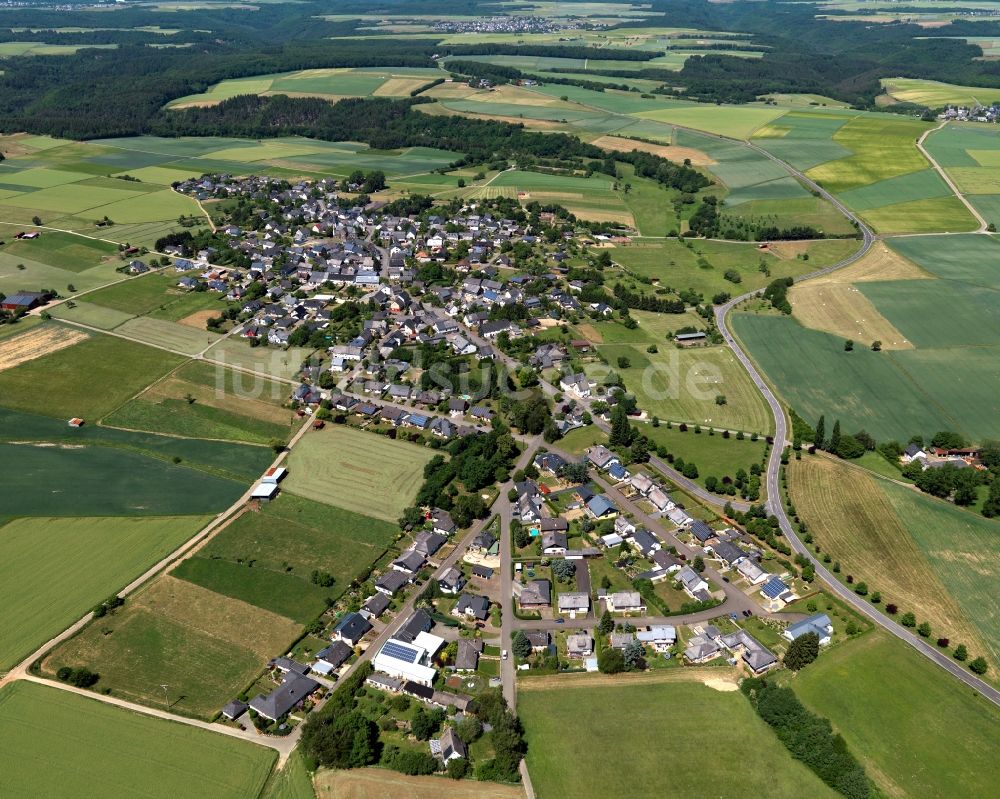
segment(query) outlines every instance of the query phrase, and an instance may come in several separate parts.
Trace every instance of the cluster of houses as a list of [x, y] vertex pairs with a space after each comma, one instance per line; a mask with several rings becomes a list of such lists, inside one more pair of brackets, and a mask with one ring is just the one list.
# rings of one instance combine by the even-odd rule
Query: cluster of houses
[[973, 468], [981, 470], [985, 469], [979, 458], [978, 448], [972, 447], [954, 448], [924, 447], [911, 442], [900, 457], [900, 461], [904, 466], [913, 463], [919, 463], [924, 470], [951, 465], [957, 468]]
[[994, 103], [988, 106], [978, 104], [971, 106], [963, 106], [949, 105], [938, 115], [938, 119], [950, 121], [992, 123], [1000, 122], [1000, 104]]

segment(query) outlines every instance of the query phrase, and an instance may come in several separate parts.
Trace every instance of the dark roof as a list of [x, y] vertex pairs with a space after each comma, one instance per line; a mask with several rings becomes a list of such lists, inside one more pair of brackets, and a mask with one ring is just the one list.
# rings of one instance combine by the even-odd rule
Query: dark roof
[[695, 520], [690, 529], [692, 533], [699, 541], [704, 542], [715, 535], [715, 531], [707, 524], [703, 521], [699, 520]]
[[371, 613], [376, 617], [380, 615], [388, 608], [390, 601], [384, 594], [377, 592], [363, 604], [363, 609]]
[[412, 642], [420, 632], [429, 632], [433, 626], [433, 622], [427, 612], [422, 609], [418, 609], [414, 613], [398, 631], [395, 637], [398, 639], [408, 643]]
[[224, 706], [221, 712], [223, 715], [230, 719], [234, 719], [240, 716], [247, 710], [248, 706], [246, 703], [238, 700], [232, 700]]
[[459, 599], [455, 607], [456, 612], [472, 616], [481, 621], [485, 620], [489, 615], [489, 600], [485, 597], [476, 595], [462, 594]]
[[307, 677], [291, 673], [287, 673], [284, 682], [267, 696], [259, 695], [250, 701], [250, 707], [261, 715], [273, 720], [280, 718], [289, 712], [301, 701], [306, 698], [319, 687], [319, 683]]
[[352, 641], [359, 641], [366, 633], [372, 629], [370, 622], [358, 613], [349, 613], [337, 624], [334, 631], [338, 635], [342, 638]]
[[317, 653], [317, 658], [325, 661], [329, 663], [336, 669], [345, 662], [352, 656], [353, 652], [352, 648], [342, 641], [335, 641], [329, 646]]
[[491, 579], [494, 573], [494, 568], [481, 565], [472, 565], [471, 571], [474, 576], [480, 577], [486, 579]]
[[394, 570], [390, 570], [380, 576], [376, 582], [376, 587], [383, 588], [394, 594], [401, 588], [409, 582], [409, 578], [404, 573]]
[[434, 696], [434, 691], [433, 687], [419, 684], [412, 681], [406, 681], [402, 687], [402, 691], [422, 699], [430, 699]]

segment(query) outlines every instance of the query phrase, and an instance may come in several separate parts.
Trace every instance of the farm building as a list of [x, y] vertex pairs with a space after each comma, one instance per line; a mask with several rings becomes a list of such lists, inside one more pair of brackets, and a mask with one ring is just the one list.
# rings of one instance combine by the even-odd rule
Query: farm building
[[46, 295], [42, 292], [28, 291], [20, 291], [4, 298], [0, 304], [0, 308], [4, 310], [18, 312], [31, 310], [45, 303], [46, 299]]

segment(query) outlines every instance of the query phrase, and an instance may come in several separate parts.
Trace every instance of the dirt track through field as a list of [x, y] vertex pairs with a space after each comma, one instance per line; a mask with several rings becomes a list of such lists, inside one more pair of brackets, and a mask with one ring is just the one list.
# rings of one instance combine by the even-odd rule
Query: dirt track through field
[[41, 327], [20, 335], [15, 336], [0, 343], [0, 371], [10, 369], [24, 363], [71, 346], [89, 337], [85, 333], [60, 327]]

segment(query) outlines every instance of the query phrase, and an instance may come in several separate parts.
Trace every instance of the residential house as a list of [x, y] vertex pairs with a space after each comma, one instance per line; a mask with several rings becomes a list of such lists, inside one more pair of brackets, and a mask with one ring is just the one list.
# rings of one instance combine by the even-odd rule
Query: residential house
[[783, 633], [783, 637], [792, 642], [799, 637], [808, 633], [813, 633], [818, 636], [820, 645], [825, 645], [830, 642], [833, 632], [832, 622], [826, 614], [817, 614], [788, 626]]
[[482, 596], [467, 594], [462, 594], [451, 612], [455, 616], [484, 621], [489, 617], [489, 601], [486, 597]]
[[696, 595], [700, 592], [706, 592], [708, 588], [708, 584], [701, 575], [689, 566], [686, 566], [677, 573], [676, 578], [686, 592], [693, 598], [698, 599]]
[[737, 564], [736, 569], [738, 573], [752, 585], [758, 585], [767, 580], [770, 575], [760, 567], [758, 563], [750, 558], [745, 558]]
[[394, 569], [390, 569], [381, 575], [377, 580], [375, 584], [376, 590], [390, 597], [395, 596], [395, 594], [410, 582], [410, 576], [400, 571]]
[[578, 613], [584, 615], [589, 611], [590, 605], [590, 598], [588, 594], [584, 592], [566, 592], [558, 595], [558, 613], [569, 613], [574, 619]]
[[438, 758], [446, 765], [452, 760], [462, 758], [468, 758], [468, 753], [465, 743], [459, 738], [452, 727], [447, 727], [440, 738], [430, 742], [431, 754]]
[[763, 673], [777, 664], [777, 657], [752, 636], [744, 630], [740, 630], [723, 636], [719, 639], [724, 646], [735, 655], [740, 656], [749, 669], [756, 675]]
[[636, 633], [636, 638], [645, 646], [651, 646], [656, 652], [664, 652], [670, 649], [676, 642], [677, 637], [676, 632], [676, 628], [672, 625], [662, 625], [648, 628], [648, 630], [641, 630]]
[[377, 618], [389, 607], [390, 603], [389, 597], [386, 594], [376, 591], [376, 593], [367, 599], [362, 607], [360, 612], [366, 615], [370, 618]]
[[571, 658], [583, 658], [592, 655], [593, 651], [593, 638], [587, 633], [578, 633], [567, 636], [566, 642], [567, 656]]
[[[549, 580], [538, 579], [527, 583], [520, 588], [519, 604], [522, 610], [530, 610], [551, 607], [551, 584]], [[514, 587], [516, 592], [520, 584], [515, 582]]]
[[456, 671], [461, 671], [472, 672], [477, 670], [479, 658], [483, 651], [484, 647], [484, 642], [480, 639], [458, 638], [458, 645], [454, 667]]
[[273, 722], [277, 722], [299, 705], [321, 686], [312, 679], [293, 672], [289, 672], [284, 675], [281, 685], [268, 695], [259, 694], [250, 701], [249, 707], [261, 716]]
[[438, 579], [438, 586], [440, 591], [445, 594], [452, 595], [457, 595], [465, 583], [464, 575], [455, 567], [451, 567]]
[[603, 445], [596, 445], [587, 449], [585, 453], [589, 462], [596, 468], [605, 472], [613, 463], [621, 463], [616, 454]]
[[605, 603], [607, 610], [611, 612], [632, 613], [643, 613], [647, 610], [638, 591], [620, 591], [607, 594], [605, 598]]
[[353, 647], [357, 645], [360, 641], [372, 628], [371, 623], [363, 616], [359, 613], [348, 613], [341, 620], [334, 629], [334, 640], [342, 641]]
[[555, 531], [557, 532], [544, 532], [541, 536], [541, 545], [543, 554], [552, 555], [561, 555], [566, 553], [568, 540], [565, 532]]

